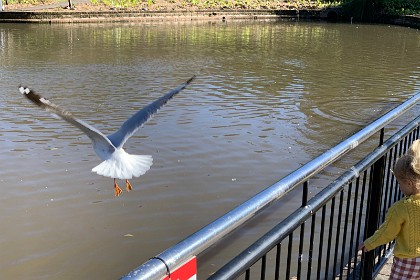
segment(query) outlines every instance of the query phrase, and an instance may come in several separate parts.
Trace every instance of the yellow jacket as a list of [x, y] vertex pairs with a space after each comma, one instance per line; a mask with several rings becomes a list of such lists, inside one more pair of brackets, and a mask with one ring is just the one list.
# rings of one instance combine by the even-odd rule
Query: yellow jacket
[[420, 257], [420, 194], [416, 194], [402, 199], [390, 207], [386, 216], [385, 221], [374, 234], [364, 242], [365, 247], [367, 250], [371, 250], [379, 246], [387, 243], [395, 239], [396, 241], [394, 249], [394, 256], [401, 258], [413, 258]]

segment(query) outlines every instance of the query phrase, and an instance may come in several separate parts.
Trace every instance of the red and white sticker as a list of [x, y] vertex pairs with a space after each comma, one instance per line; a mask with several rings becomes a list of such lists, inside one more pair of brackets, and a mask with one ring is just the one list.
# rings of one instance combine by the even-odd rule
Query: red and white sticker
[[172, 271], [170, 275], [166, 276], [163, 280], [196, 280], [197, 278], [197, 265], [196, 258], [195, 256], [189, 260], [173, 271]]

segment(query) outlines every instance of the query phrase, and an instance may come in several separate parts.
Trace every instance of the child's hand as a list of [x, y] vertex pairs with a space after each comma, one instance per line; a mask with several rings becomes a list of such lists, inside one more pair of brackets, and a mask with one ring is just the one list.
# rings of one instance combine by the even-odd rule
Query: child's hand
[[363, 242], [359, 245], [358, 250], [360, 250], [358, 251], [363, 250], [363, 252], [367, 252], [368, 251], [365, 246]]

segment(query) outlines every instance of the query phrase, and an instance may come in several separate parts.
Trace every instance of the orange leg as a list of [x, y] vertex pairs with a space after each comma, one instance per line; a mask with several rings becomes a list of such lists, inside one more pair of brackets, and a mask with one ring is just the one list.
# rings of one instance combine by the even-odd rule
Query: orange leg
[[125, 182], [126, 180], [126, 190], [128, 193], [131, 189], [132, 191], [132, 186], [130, 182], [126, 179]]
[[116, 196], [118, 197], [122, 192], [121, 188], [120, 188], [116, 182], [116, 180], [114, 177], [114, 184], [115, 196]]

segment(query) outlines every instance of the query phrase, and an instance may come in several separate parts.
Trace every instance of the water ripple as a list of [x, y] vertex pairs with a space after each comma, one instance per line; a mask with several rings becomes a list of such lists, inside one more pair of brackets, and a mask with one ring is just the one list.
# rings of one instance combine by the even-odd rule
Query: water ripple
[[[420, 77], [418, 35], [415, 30], [377, 25], [347, 25], [343, 24], [258, 22], [252, 21], [214, 24], [130, 25], [0, 25], [0, 116], [2, 120], [0, 129], [1, 157], [0, 182], [3, 186], [0, 245], [0, 279], [62, 279], [117, 278], [205, 225], [300, 166], [420, 90]], [[198, 76], [191, 86], [173, 99], [125, 144], [129, 153], [153, 155], [155, 164], [145, 175], [132, 181], [135, 190], [117, 199], [113, 197], [112, 179], [98, 176], [90, 170], [101, 161], [94, 153], [89, 139], [76, 128], [36, 108], [16, 91], [19, 84], [29, 86], [106, 134], [114, 132], [133, 113], [197, 72]], [[259, 236], [301, 202], [293, 195], [275, 211], [232, 243], [237, 251], [251, 242], [252, 236]], [[225, 261], [230, 253], [221, 248], [218, 260]], [[211, 273], [215, 268], [203, 265], [201, 275]]]

